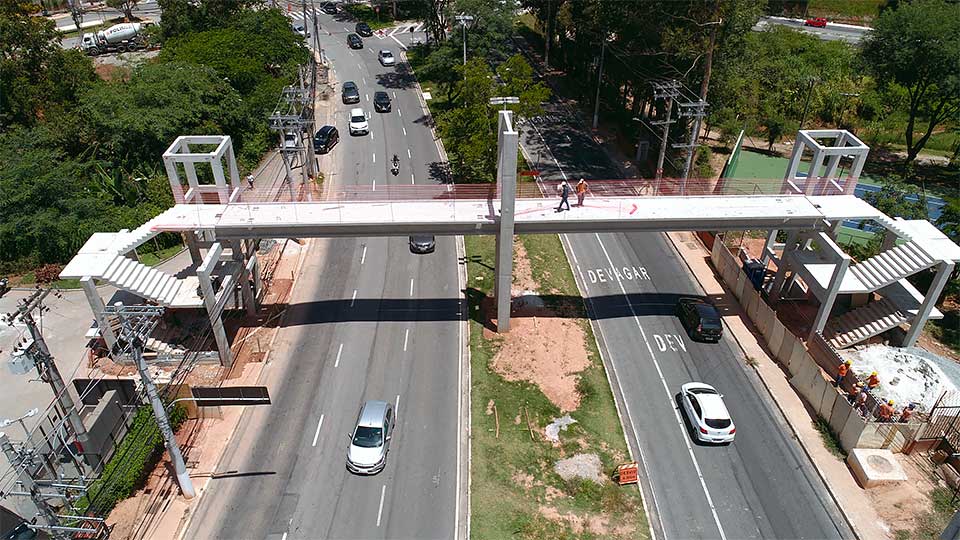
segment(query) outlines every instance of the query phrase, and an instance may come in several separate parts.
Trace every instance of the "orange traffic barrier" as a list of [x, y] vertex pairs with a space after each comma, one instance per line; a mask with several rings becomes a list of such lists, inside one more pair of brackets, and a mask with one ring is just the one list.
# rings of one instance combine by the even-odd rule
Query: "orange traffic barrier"
[[623, 464], [618, 466], [615, 476], [616, 481], [621, 485], [637, 483], [638, 479], [638, 466], [637, 462], [630, 462], [632, 463]]

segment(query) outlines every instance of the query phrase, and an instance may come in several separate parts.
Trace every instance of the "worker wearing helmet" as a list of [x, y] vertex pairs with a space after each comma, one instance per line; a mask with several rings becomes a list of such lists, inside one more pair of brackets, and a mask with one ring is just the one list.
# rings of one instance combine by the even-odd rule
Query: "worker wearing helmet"
[[878, 413], [879, 420], [882, 422], [891, 422], [894, 411], [894, 400], [891, 399], [886, 403], [880, 406]]
[[838, 373], [835, 379], [835, 386], [840, 387], [850, 368], [851, 362], [849, 359], [838, 366]]
[[867, 385], [868, 389], [873, 390], [878, 387], [880, 383], [877, 371], [873, 371], [867, 380]]

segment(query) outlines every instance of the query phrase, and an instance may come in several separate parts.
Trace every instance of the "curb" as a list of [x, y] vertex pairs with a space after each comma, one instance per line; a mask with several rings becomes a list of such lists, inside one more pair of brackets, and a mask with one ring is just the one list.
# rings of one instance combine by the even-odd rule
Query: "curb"
[[[858, 540], [863, 540], [864, 537], [854, 522], [846, 513], [843, 506], [819, 465], [814, 459], [790, 418], [777, 400], [764, 377], [755, 366], [748, 363], [748, 365], [758, 377], [767, 393], [790, 428], [792, 434], [820, 479], [847, 525]], [[705, 288], [689, 263], [679, 250], [673, 237], [668, 232], [665, 236], [669, 239], [671, 246], [690, 274], [695, 280], [702, 291], [706, 293]], [[732, 335], [744, 357], [747, 357], [746, 351], [739, 337], [724, 320], [724, 324], [728, 330], [728, 334]], [[717, 281], [725, 291], [729, 290], [722, 282]], [[744, 308], [737, 299], [733, 297], [742, 310]], [[699, 245], [703, 245], [699, 238], [695, 236]], [[776, 365], [775, 361], [767, 355], [768, 359]], [[750, 326], [755, 326], [751, 319]]]

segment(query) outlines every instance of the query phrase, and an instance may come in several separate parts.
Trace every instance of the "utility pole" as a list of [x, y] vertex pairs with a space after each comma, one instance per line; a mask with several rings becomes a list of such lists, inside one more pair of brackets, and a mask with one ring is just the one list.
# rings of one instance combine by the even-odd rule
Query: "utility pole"
[[474, 20], [474, 17], [469, 15], [462, 14], [455, 17], [456, 20], [461, 24], [463, 33], [463, 65], [466, 65], [467, 60], [466, 47], [466, 34], [467, 26], [471, 24]]
[[807, 114], [808, 106], [813, 87], [816, 82], [818, 82], [818, 78], [814, 77], [809, 77], [808, 81], [809, 83], [808, 91], [805, 99], [804, 106], [799, 125], [798, 131], [803, 129], [803, 125]]
[[104, 308], [107, 312], [117, 317], [120, 321], [125, 340], [136, 366], [152, 408], [176, 474], [177, 480], [183, 495], [186, 499], [191, 499], [196, 495], [168, 418], [167, 412], [150, 375], [143, 354], [143, 344], [145, 339], [157, 324], [159, 316], [163, 313], [164, 308], [157, 306], [124, 306], [122, 302], [117, 302], [112, 306]]
[[600, 96], [602, 79], [604, 58], [606, 39], [606, 35], [602, 37], [601, 52], [599, 63], [597, 87], [594, 112], [593, 117], [593, 123], [592, 125], [593, 129], [597, 129], [598, 125], [598, 120], [600, 101]]
[[684, 145], [677, 144], [673, 145], [676, 148], [683, 148], [687, 150], [686, 160], [683, 175], [683, 183], [681, 193], [685, 195], [685, 188], [691, 167], [696, 148], [701, 120], [706, 114], [707, 103], [703, 100], [699, 100], [695, 103], [680, 103], [680, 117], [693, 117], [693, 125], [690, 134], [690, 138], [688, 143]]
[[83, 0], [67, 0], [69, 7], [70, 7], [72, 20], [74, 21], [76, 27], [76, 31], [81, 32], [81, 24], [83, 20], [83, 15], [81, 1]]
[[662, 178], [663, 172], [663, 166], [669, 133], [670, 124], [677, 122], [671, 119], [673, 102], [679, 95], [680, 85], [677, 81], [671, 80], [667, 82], [654, 82], [654, 99], [666, 99], [666, 119], [661, 121], [655, 121], [650, 123], [654, 125], [663, 125], [663, 132], [657, 164], [656, 175], [657, 182]]
[[[5, 433], [0, 432], [0, 447], [19, 477], [21, 485], [33, 502], [48, 526], [55, 528], [60, 526], [60, 520], [56, 513], [47, 501], [47, 497], [42, 493], [40, 488], [34, 480], [30, 470], [32, 466], [32, 452], [20, 452], [16, 450]], [[63, 539], [70, 538], [64, 532], [53, 529], [51, 532], [54, 538]]]
[[64, 410], [75, 437], [82, 443], [86, 443], [88, 439], [87, 431], [71, 396], [39, 328], [32, 315], [33, 310], [39, 308], [41, 318], [45, 308], [42, 305], [43, 299], [53, 291], [49, 289], [37, 289], [28, 297], [22, 300], [16, 310], [3, 318], [5, 322], [11, 326], [18, 317], [28, 327], [32, 342], [18, 344], [16, 351], [25, 353], [35, 362], [41, 379], [50, 384], [56, 400]]

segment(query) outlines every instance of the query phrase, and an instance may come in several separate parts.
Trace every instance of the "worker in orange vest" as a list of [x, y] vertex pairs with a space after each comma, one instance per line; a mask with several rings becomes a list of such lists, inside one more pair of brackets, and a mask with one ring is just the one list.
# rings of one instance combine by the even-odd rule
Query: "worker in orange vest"
[[835, 379], [835, 386], [839, 388], [843, 380], [847, 374], [850, 368], [851, 362], [850, 360], [847, 360], [838, 366], [838, 373]]
[[894, 400], [890, 400], [885, 404], [881, 405], [878, 411], [878, 416], [881, 422], [891, 422], [894, 411]]
[[880, 383], [877, 372], [873, 371], [867, 380], [867, 386], [869, 390], [873, 390], [878, 387]]
[[858, 382], [853, 384], [851, 389], [848, 393], [848, 400], [851, 404], [855, 404], [859, 394], [860, 394], [862, 388], [862, 384]]
[[898, 421], [901, 423], [905, 423], [909, 420], [913, 413], [916, 407], [916, 403], [910, 403], [902, 412]]

